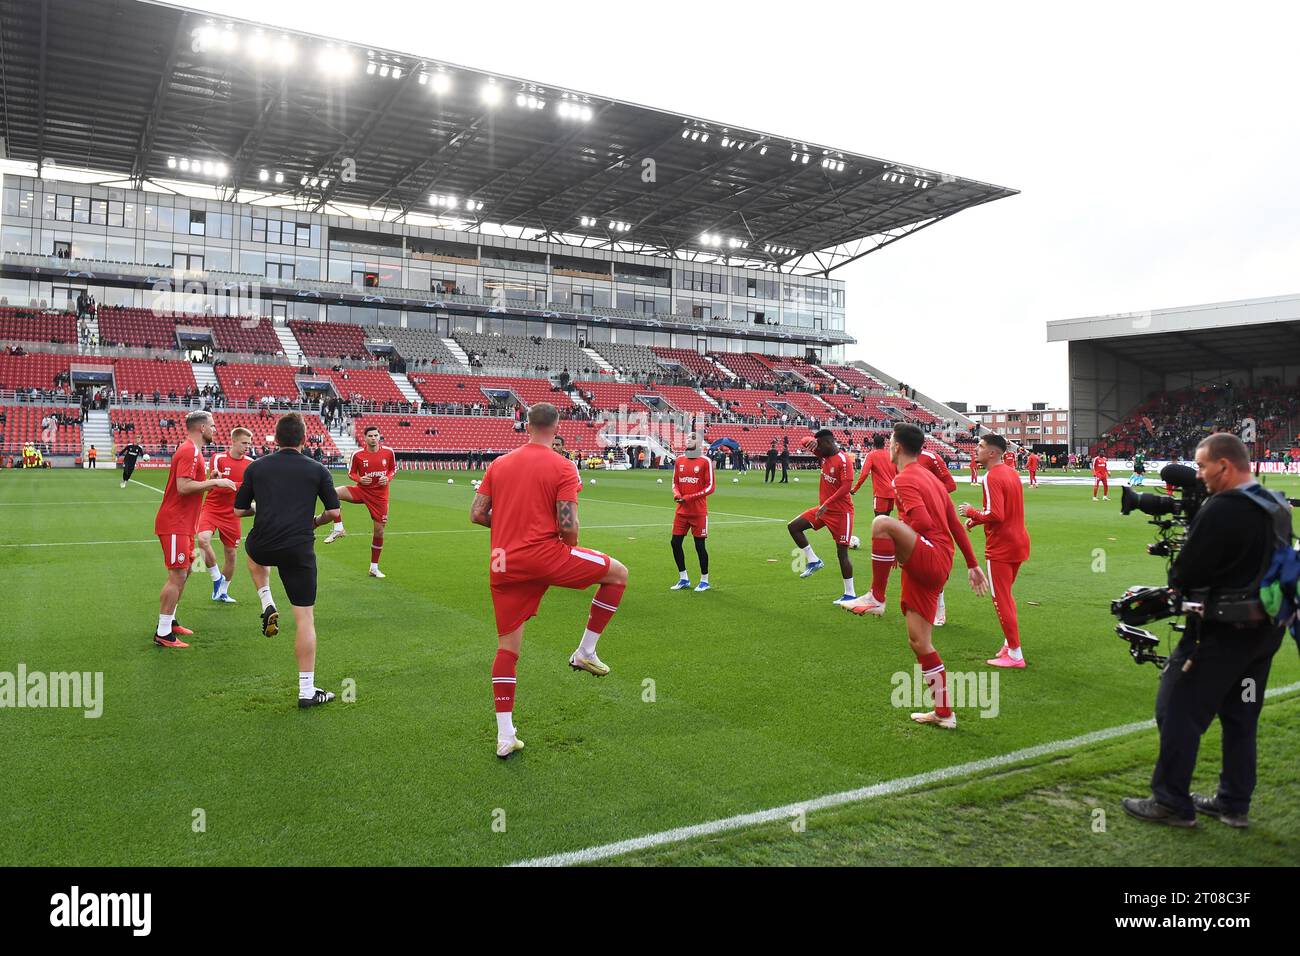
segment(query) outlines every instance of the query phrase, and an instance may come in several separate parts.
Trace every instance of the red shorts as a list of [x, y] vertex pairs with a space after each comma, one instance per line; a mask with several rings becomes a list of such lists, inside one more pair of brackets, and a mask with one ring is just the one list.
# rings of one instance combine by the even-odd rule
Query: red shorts
[[240, 520], [233, 512], [222, 513], [204, 508], [201, 512], [197, 532], [204, 532], [217, 531], [224, 546], [235, 547], [242, 538], [242, 528]]
[[697, 538], [706, 538], [708, 533], [708, 519], [707, 510], [684, 510], [679, 507], [675, 514], [672, 530], [673, 536], [684, 535], [689, 531]]
[[919, 535], [916, 544], [906, 563], [901, 566], [902, 578], [900, 606], [904, 613], [911, 609], [927, 621], [933, 621], [937, 613], [939, 597], [946, 584], [952, 568], [953, 558]]
[[194, 535], [160, 534], [159, 538], [163, 553], [165, 566], [170, 570], [179, 570], [188, 568], [192, 560], [192, 555], [194, 548]]
[[894, 505], [894, 498], [875, 497], [873, 500], [873, 507], [875, 514], [888, 514], [892, 512]]
[[551, 586], [582, 590], [595, 584], [606, 575], [611, 565], [611, 558], [602, 552], [580, 547], [571, 547], [560, 542], [555, 549], [548, 548], [544, 554], [526, 554], [493, 556], [490, 575], [492, 600], [499, 635], [510, 633], [536, 615], [542, 598]]
[[353, 499], [365, 504], [373, 521], [384, 523], [388, 518], [388, 496], [386, 492], [380, 494], [362, 486], [349, 486], [345, 489], [352, 495]]
[[810, 508], [799, 516], [810, 522], [813, 530], [818, 530], [824, 527], [830, 530], [837, 544], [848, 545], [853, 530], [853, 511], [826, 511], [821, 518], [816, 517], [817, 508]]

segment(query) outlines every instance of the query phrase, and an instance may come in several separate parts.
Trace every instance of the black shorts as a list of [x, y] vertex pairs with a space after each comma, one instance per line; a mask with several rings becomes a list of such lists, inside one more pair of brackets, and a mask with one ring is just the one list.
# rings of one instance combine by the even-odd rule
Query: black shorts
[[283, 549], [261, 550], [251, 538], [246, 542], [246, 555], [260, 566], [276, 568], [290, 604], [299, 607], [314, 607], [317, 591], [317, 566], [313, 543]]
[[128, 458], [124, 459], [123, 468], [123, 481], [129, 480], [135, 469], [136, 463], [136, 459]]

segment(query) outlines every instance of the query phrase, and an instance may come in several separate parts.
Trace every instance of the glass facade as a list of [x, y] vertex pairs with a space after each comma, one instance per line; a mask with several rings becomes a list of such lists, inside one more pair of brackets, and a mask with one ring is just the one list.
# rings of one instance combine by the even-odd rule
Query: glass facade
[[[844, 287], [839, 280], [791, 276], [711, 263], [684, 263], [652, 257], [282, 209], [7, 175], [0, 193], [0, 251], [93, 260], [197, 273], [227, 273], [217, 278], [260, 286], [330, 282], [358, 290], [399, 291], [408, 299], [440, 294], [482, 296], [509, 307], [615, 310], [587, 328], [590, 340], [698, 348], [700, 332], [619, 328], [619, 317], [681, 317], [710, 323], [708, 349], [804, 355], [807, 345], [821, 350], [826, 361], [842, 358], [843, 346], [815, 342], [815, 333], [844, 331]], [[261, 303], [263, 315], [425, 328], [445, 333], [458, 328], [516, 334], [569, 337], [575, 328], [561, 323], [461, 315], [378, 306], [338, 305], [289, 296]], [[226, 313], [231, 298], [182, 289], [160, 295], [155, 289], [94, 286], [74, 280], [48, 281], [11, 272], [0, 276], [0, 298], [10, 305], [47, 305], [87, 287], [100, 303]], [[800, 341], [785, 341], [801, 332], [814, 333]]]

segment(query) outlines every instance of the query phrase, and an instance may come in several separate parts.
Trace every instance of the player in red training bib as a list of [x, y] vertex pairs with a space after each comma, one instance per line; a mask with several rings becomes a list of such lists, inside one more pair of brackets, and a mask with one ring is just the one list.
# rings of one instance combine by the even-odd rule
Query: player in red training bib
[[972, 455], [969, 465], [970, 475], [970, 484], [978, 484], [980, 480], [979, 477], [979, 466], [976, 458]]
[[1092, 501], [1096, 501], [1098, 488], [1102, 488], [1103, 500], [1108, 501], [1108, 460], [1104, 454], [1099, 453], [1092, 461], [1092, 471], [1094, 478], [1094, 484]]
[[[241, 520], [234, 512], [235, 492], [221, 488], [212, 488], [205, 497], [198, 524], [197, 544], [204, 557], [213, 585], [212, 600], [227, 603], [237, 603], [228, 593], [230, 581], [234, 571], [237, 547], [242, 536]], [[252, 459], [246, 455], [252, 436], [248, 429], [239, 426], [230, 433], [229, 451], [216, 453], [211, 460], [209, 478], [228, 478], [238, 487], [242, 482], [245, 470]], [[214, 532], [219, 533], [224, 552], [223, 559], [219, 565], [211, 541]]]
[[569, 659], [569, 667], [603, 677], [611, 671], [596, 654], [597, 641], [620, 604], [628, 579], [627, 567], [606, 554], [578, 546], [578, 495], [582, 486], [575, 464], [551, 450], [560, 415], [554, 405], [539, 402], [529, 409], [527, 420], [529, 442], [490, 463], [471, 505], [470, 521], [490, 528], [489, 580], [498, 636], [498, 651], [491, 671], [497, 722], [497, 756], [504, 760], [523, 747], [513, 722], [517, 666], [525, 623], [536, 614], [542, 598], [551, 586], [582, 590], [598, 584], [581, 642]]
[[223, 477], [207, 478], [201, 447], [214, 441], [215, 431], [211, 413], [204, 411], [193, 411], [185, 417], [187, 436], [172, 456], [167, 484], [155, 521], [155, 533], [159, 538], [168, 575], [160, 595], [159, 620], [153, 641], [160, 646], [182, 649], [189, 645], [179, 638], [194, 633], [175, 622], [175, 613], [190, 571], [194, 541], [203, 501], [203, 493], [209, 489], [236, 490], [235, 482]]
[[671, 547], [680, 578], [669, 590], [686, 590], [692, 587], [687, 570], [683, 545], [686, 533], [690, 532], [693, 536], [700, 567], [700, 581], [693, 589], [698, 592], [710, 591], [709, 574], [709, 557], [706, 545], [708, 530], [708, 497], [715, 489], [713, 464], [707, 455], [702, 454], [700, 436], [693, 433], [686, 438], [684, 454], [675, 458], [672, 491], [676, 507], [672, 530]]
[[[896, 469], [890, 458], [886, 447], [887, 437], [884, 433], [877, 433], [872, 438], [873, 449], [867, 454], [860, 474], [853, 488], [855, 495], [868, 477], [872, 478], [873, 510], [875, 515], [890, 514], [894, 506], [893, 480], [896, 475]], [[872, 585], [870, 591], [856, 599], [849, 607], [861, 606], [864, 612], [879, 616], [885, 612], [889, 574], [895, 560], [892, 539], [872, 537], [871, 544]]]
[[976, 509], [964, 502], [958, 506], [959, 513], [967, 519], [967, 526], [981, 525], [985, 527], [987, 575], [995, 609], [1004, 634], [1004, 642], [998, 654], [986, 662], [991, 666], [1020, 669], [1025, 667], [1019, 634], [1017, 609], [1012, 590], [1021, 565], [1029, 557], [1030, 543], [1024, 516], [1024, 492], [1018, 476], [999, 462], [1001, 453], [1005, 448], [1005, 438], [989, 432], [980, 442], [976, 452], [988, 468], [984, 483], [983, 509]]
[[910, 714], [913, 720], [949, 729], [955, 728], [956, 720], [947, 691], [944, 664], [932, 641], [932, 629], [939, 596], [951, 571], [955, 549], [960, 548], [969, 569], [969, 580], [975, 595], [983, 595], [987, 588], [986, 579], [977, 562], [967, 534], [943, 485], [928, 468], [918, 462], [925, 442], [924, 432], [911, 423], [896, 424], [888, 446], [898, 471], [894, 484], [901, 520], [888, 516], [878, 516], [873, 520], [872, 536], [891, 536], [902, 572], [902, 589], [900, 605], [904, 613], [909, 643], [935, 702], [934, 710]]
[[[396, 456], [392, 449], [382, 445], [382, 436], [378, 427], [370, 424], [364, 431], [364, 447], [353, 454], [348, 475], [356, 484], [338, 489], [340, 501], [365, 504], [372, 520], [372, 540], [369, 576], [384, 579], [384, 573], [378, 568], [389, 510], [389, 488], [397, 469]], [[334, 524], [324, 543], [329, 544], [347, 534], [341, 520]]]
[[847, 452], [839, 448], [831, 429], [822, 428], [802, 443], [804, 448], [822, 461], [818, 507], [809, 509], [788, 523], [788, 531], [807, 562], [799, 576], [806, 579], [824, 567], [824, 563], [816, 555], [806, 536], [806, 531], [828, 528], [835, 542], [844, 588], [843, 595], [832, 603], [842, 606], [857, 600], [849, 551], [852, 539], [854, 509], [852, 497], [853, 465]]
[[1037, 475], [1041, 462], [1040, 456], [1035, 452], [1031, 451], [1027, 459], [1027, 466], [1029, 477], [1029, 488], [1038, 488]]

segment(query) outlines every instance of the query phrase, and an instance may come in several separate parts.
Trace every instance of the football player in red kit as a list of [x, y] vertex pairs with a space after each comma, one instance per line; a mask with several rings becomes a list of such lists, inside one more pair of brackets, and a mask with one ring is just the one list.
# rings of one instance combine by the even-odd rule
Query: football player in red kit
[[818, 507], [809, 509], [788, 523], [788, 531], [805, 558], [806, 564], [799, 576], [805, 579], [825, 567], [807, 540], [806, 531], [827, 528], [834, 538], [845, 592], [832, 603], [843, 606], [857, 601], [849, 551], [853, 528], [854, 509], [851, 495], [854, 475], [853, 465], [848, 453], [840, 449], [831, 430], [823, 428], [802, 443], [804, 449], [822, 460]]
[[[365, 504], [372, 519], [372, 542], [369, 575], [376, 578], [385, 578], [378, 564], [384, 541], [384, 533], [389, 513], [389, 487], [397, 469], [396, 457], [392, 449], [382, 445], [382, 436], [377, 426], [371, 425], [364, 429], [365, 446], [353, 454], [348, 477], [358, 484], [338, 489], [339, 501]], [[328, 544], [346, 535], [342, 520], [335, 523], [324, 543]]]
[[1002, 458], [1003, 463], [1010, 467], [1014, 472], [1016, 469], [1016, 454], [1009, 449], [1003, 453]]
[[[227, 603], [238, 603], [227, 593], [234, 570], [237, 547], [242, 536], [241, 520], [234, 512], [234, 492], [214, 487], [206, 494], [198, 525], [197, 545], [204, 557], [213, 585], [212, 600]], [[246, 428], [237, 427], [230, 433], [230, 446], [228, 451], [215, 453], [210, 464], [210, 477], [227, 477], [238, 486], [251, 459], [246, 455], [253, 434]], [[214, 532], [219, 533], [224, 552], [223, 559], [219, 566], [211, 541]]]
[[1004, 642], [996, 657], [986, 662], [992, 666], [1019, 669], [1025, 667], [1018, 628], [1017, 608], [1012, 591], [1021, 564], [1029, 558], [1030, 546], [1024, 515], [1024, 493], [1019, 478], [998, 460], [1005, 447], [1005, 438], [989, 432], [979, 443], [976, 453], [988, 467], [984, 482], [983, 509], [976, 509], [964, 502], [958, 506], [959, 513], [967, 519], [968, 528], [979, 524], [985, 527], [987, 572], [992, 598], [1004, 635]]
[[1108, 501], [1108, 460], [1104, 454], [1100, 453], [1093, 459], [1092, 470], [1094, 478], [1093, 501], [1097, 500], [1098, 487], [1102, 488], [1103, 500]]
[[949, 698], [943, 661], [932, 643], [932, 629], [939, 596], [951, 571], [955, 549], [959, 547], [967, 563], [970, 586], [978, 597], [987, 591], [987, 582], [977, 562], [967, 534], [944, 487], [930, 470], [918, 463], [925, 441], [924, 433], [912, 423], [898, 423], [890, 437], [889, 448], [898, 473], [893, 485], [901, 519], [880, 515], [873, 520], [872, 536], [891, 536], [902, 572], [901, 607], [905, 617], [909, 644], [922, 669], [922, 675], [936, 702], [934, 710], [910, 714], [913, 720], [951, 730], [957, 722]]
[[1037, 472], [1040, 466], [1041, 460], [1037, 453], [1031, 451], [1027, 459], [1027, 465], [1029, 476], [1029, 487], [1034, 488], [1038, 487], [1037, 478]]
[[976, 458], [972, 456], [969, 464], [970, 474], [970, 484], [978, 484], [980, 480], [979, 475], [978, 463]]
[[[885, 446], [887, 439], [883, 432], [873, 436], [873, 450], [867, 454], [860, 474], [852, 490], [855, 495], [867, 479], [871, 478], [873, 498], [873, 510], [875, 515], [892, 513], [894, 505], [893, 479], [897, 473]], [[892, 539], [872, 537], [871, 542], [872, 584], [870, 591], [858, 598], [850, 607], [862, 607], [864, 612], [879, 616], [885, 612], [889, 574], [895, 560]]]
[[497, 722], [497, 756], [503, 759], [524, 748], [513, 723], [517, 666], [525, 623], [536, 614], [545, 592], [552, 586], [581, 590], [597, 585], [584, 634], [569, 660], [569, 667], [603, 677], [611, 671], [596, 655], [596, 644], [619, 605], [628, 581], [627, 568], [607, 554], [578, 546], [578, 495], [582, 486], [575, 464], [551, 451], [560, 416], [554, 405], [539, 402], [527, 410], [528, 443], [491, 461], [471, 504], [470, 521], [490, 529], [489, 579], [498, 635], [498, 649], [491, 673]]
[[672, 491], [676, 507], [672, 530], [671, 547], [680, 578], [669, 590], [686, 590], [692, 587], [687, 571], [683, 546], [685, 536], [689, 531], [693, 536], [700, 567], [700, 579], [694, 590], [698, 592], [710, 591], [709, 574], [709, 557], [706, 545], [708, 530], [708, 497], [715, 489], [713, 465], [710, 459], [701, 452], [701, 440], [699, 434], [692, 434], [686, 438], [684, 454], [675, 458]]

